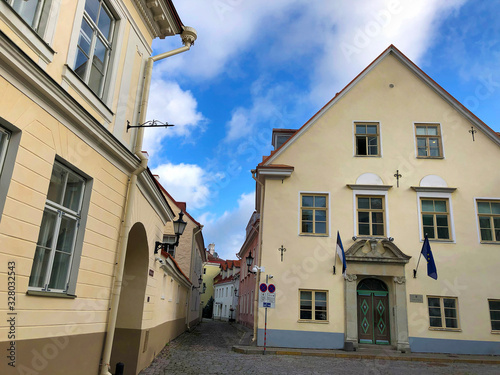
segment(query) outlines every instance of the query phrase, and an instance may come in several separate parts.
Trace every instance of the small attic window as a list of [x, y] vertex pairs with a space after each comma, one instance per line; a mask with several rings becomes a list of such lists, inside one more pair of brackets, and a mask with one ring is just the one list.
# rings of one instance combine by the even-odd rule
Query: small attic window
[[277, 149], [281, 147], [289, 138], [291, 136], [287, 135], [278, 135], [276, 139], [276, 144], [275, 149]]

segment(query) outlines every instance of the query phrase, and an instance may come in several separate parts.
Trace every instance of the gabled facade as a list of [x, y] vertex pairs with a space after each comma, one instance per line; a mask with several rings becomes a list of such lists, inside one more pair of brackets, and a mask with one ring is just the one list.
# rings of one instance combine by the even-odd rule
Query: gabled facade
[[[257, 181], [257, 209], [261, 216], [261, 241], [259, 266], [264, 266], [266, 274], [272, 274], [276, 290], [276, 308], [268, 309], [267, 346], [314, 348], [353, 348], [365, 344], [387, 345], [402, 351], [480, 354], [500, 354], [499, 320], [500, 295], [495, 282], [500, 256], [500, 175], [495, 172], [492, 161], [500, 159], [500, 137], [457, 101], [394, 47], [390, 47], [315, 115], [259, 164], [254, 172]], [[414, 278], [425, 236], [429, 238], [438, 274], [437, 281], [427, 276], [426, 259], [422, 259]], [[339, 232], [347, 263], [346, 275], [342, 276], [342, 264], [335, 255]], [[258, 319], [258, 346], [263, 344], [264, 320]], [[279, 250], [282, 244], [286, 250], [281, 257]], [[471, 129], [477, 131], [473, 140]]]
[[225, 321], [236, 321], [238, 317], [238, 300], [240, 264], [240, 260], [227, 260], [220, 265], [220, 272], [214, 279], [214, 296], [213, 319]]
[[[164, 271], [154, 257], [154, 243], [162, 240], [164, 226], [176, 217], [147, 167], [147, 154], [142, 151], [143, 129], [127, 128], [145, 122], [152, 62], [188, 50], [196, 38], [195, 30], [183, 25], [171, 1], [119, 0], [34, 1], [8, 0], [0, 2], [0, 256], [16, 276], [16, 283], [9, 290], [16, 297], [9, 309], [17, 314], [12, 335], [0, 335], [0, 349], [14, 353], [11, 362], [1, 361], [0, 373], [75, 374], [110, 374], [118, 361], [125, 362], [125, 374], [135, 374], [148, 365], [165, 344], [168, 321], [183, 316], [187, 292], [192, 284], [169, 259], [165, 265], [180, 304], [171, 310], [163, 310], [161, 289]], [[150, 59], [153, 38], [180, 35], [185, 46]], [[8, 332], [5, 320], [0, 330]], [[7, 305], [3, 304], [0, 309], [7, 314]], [[7, 278], [6, 267], [0, 273]]]
[[[239, 317], [239, 323], [251, 328], [254, 326], [254, 296], [258, 286], [256, 284], [256, 274], [252, 272], [253, 264], [258, 264], [258, 246], [259, 234], [260, 216], [255, 210], [246, 226], [246, 237], [245, 241], [237, 255], [242, 265], [239, 282], [240, 286], [238, 295]], [[250, 254], [253, 259], [253, 263], [249, 268], [246, 264], [246, 259]]]

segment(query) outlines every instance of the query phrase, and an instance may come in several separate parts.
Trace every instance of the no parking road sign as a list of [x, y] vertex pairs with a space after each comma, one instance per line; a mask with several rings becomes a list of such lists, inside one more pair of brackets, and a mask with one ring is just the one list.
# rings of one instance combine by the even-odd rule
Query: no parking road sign
[[266, 283], [261, 283], [259, 287], [259, 305], [260, 307], [271, 308], [275, 308], [275, 294], [276, 288], [274, 284], [271, 284], [267, 285]]

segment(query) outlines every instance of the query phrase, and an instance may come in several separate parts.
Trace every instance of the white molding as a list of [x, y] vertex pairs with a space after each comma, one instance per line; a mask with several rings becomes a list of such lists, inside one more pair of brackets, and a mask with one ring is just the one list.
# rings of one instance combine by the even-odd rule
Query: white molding
[[294, 170], [293, 168], [283, 169], [285, 168], [277, 168], [269, 169], [271, 168], [268, 168], [264, 169], [259, 169], [258, 174], [266, 177], [277, 178], [285, 178], [290, 177]]
[[489, 244], [496, 245], [500, 245], [500, 243], [488, 242], [483, 242], [481, 239], [479, 223], [479, 219], [477, 207], [477, 202], [478, 200], [499, 201], [500, 203], [500, 197], [474, 197], [474, 205], [475, 215], [476, 227], [478, 239], [478, 243], [480, 244], [491, 245]]
[[[298, 194], [298, 219], [297, 217], [298, 223], [298, 236], [305, 237], [316, 237], [331, 238], [331, 193], [324, 191], [299, 191]], [[328, 235], [314, 234], [301, 234], [301, 194], [320, 194], [327, 195], [328, 199]]]
[[64, 65], [62, 74], [62, 78], [63, 82], [76, 91], [81, 97], [83, 99], [109, 124], [113, 121], [113, 117], [114, 113], [104, 103], [100, 101], [90, 88], [84, 83], [68, 65]]
[[[422, 237], [422, 224], [421, 203], [420, 205], [421, 198], [436, 198], [447, 199], [449, 204], [450, 229], [451, 239], [449, 240], [435, 240], [436, 242], [451, 243], [456, 243], [456, 238], [454, 224], [453, 212], [452, 197], [452, 193], [440, 192], [420, 192], [422, 191], [416, 193], [417, 202], [418, 224], [419, 222], [418, 230], [419, 228], [418, 237], [422, 243], [424, 240]], [[431, 238], [430, 241], [434, 241]]]
[[[45, 66], [52, 62], [55, 52], [50, 47], [48, 43], [41, 41], [46, 39], [37, 34], [32, 28], [28, 26], [12, 8], [3, 1], [0, 1], [0, 20], [10, 27], [11, 31], [12, 31], [32, 50], [39, 56], [40, 61], [36, 62], [43, 66]], [[49, 23], [52, 27], [55, 20]], [[54, 5], [52, 5], [53, 9]]]
[[384, 236], [388, 238], [391, 237], [390, 232], [389, 217], [388, 194], [387, 190], [381, 191], [383, 190], [371, 190], [363, 188], [358, 189], [354, 184], [350, 186], [353, 191], [353, 228], [354, 228], [353, 232], [355, 237], [358, 237], [357, 226], [357, 220], [356, 197], [364, 195], [371, 196], [384, 196], [384, 202], [385, 216], [384, 214], [386, 232]]
[[0, 73], [3, 78], [51, 115], [92, 147], [97, 150], [113, 164], [122, 171], [128, 174], [139, 166], [139, 160], [131, 152], [127, 152], [125, 147], [73, 98], [60, 86], [28, 57], [19, 53], [15, 45], [5, 38], [0, 37]]

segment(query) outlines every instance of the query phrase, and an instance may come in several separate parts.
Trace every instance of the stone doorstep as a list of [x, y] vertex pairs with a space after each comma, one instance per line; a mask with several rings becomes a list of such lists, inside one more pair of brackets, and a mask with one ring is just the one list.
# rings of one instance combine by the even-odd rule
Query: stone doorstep
[[[269, 347], [264, 354], [271, 355], [315, 356], [351, 359], [388, 360], [427, 362], [456, 363], [487, 364], [500, 364], [500, 356], [494, 356], [455, 355], [451, 357], [446, 354], [422, 353], [393, 353], [387, 354], [384, 352], [369, 352], [367, 349], [364, 353], [356, 352], [344, 352], [339, 350], [304, 349], [282, 348]], [[265, 350], [261, 347], [251, 346], [243, 346], [237, 345], [232, 347], [233, 352], [243, 354], [263, 354]]]

